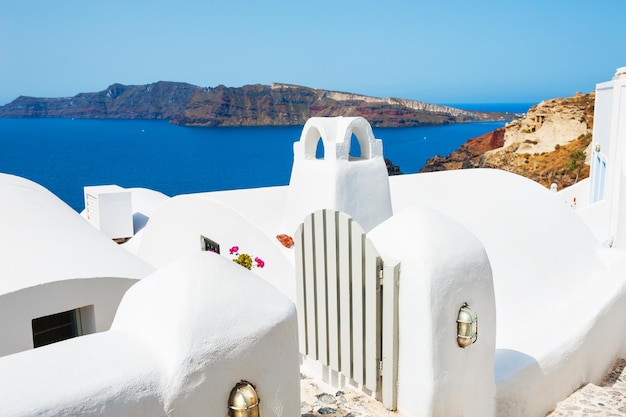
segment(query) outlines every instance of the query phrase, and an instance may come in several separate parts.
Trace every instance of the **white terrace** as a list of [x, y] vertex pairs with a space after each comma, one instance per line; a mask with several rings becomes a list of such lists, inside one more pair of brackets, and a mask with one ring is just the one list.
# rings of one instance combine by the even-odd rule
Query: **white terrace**
[[[199, 415], [298, 416], [300, 369], [336, 387], [351, 384], [406, 416], [543, 416], [584, 382], [598, 382], [617, 357], [626, 357], [626, 251], [626, 159], [626, 75], [619, 69], [614, 79], [597, 87], [591, 178], [556, 194], [529, 180], [497, 170], [471, 170], [387, 177], [381, 144], [363, 118], [311, 118], [295, 146], [290, 186], [203, 193], [169, 198], [155, 191], [110, 186], [85, 188], [86, 208], [82, 219], [42, 187], [14, 176], [0, 175], [4, 255], [0, 261], [0, 326], [4, 336], [0, 344], [0, 383], [4, 415], [193, 416]], [[233, 248], [264, 260], [249, 271], [231, 261]], [[319, 159], [315, 152], [321, 140], [325, 154]]]

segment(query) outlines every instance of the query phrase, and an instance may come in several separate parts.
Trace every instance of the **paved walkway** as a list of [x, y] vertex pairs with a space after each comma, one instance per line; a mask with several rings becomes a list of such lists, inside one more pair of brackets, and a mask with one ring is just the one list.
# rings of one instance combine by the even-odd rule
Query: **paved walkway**
[[342, 388], [341, 390], [337, 390], [317, 380], [314, 380], [304, 375], [301, 375], [301, 417], [325, 417], [323, 416], [335, 417], [404, 417], [399, 413], [386, 410], [381, 403], [362, 393], [349, 387]]
[[620, 359], [616, 361], [612, 370], [604, 377], [599, 386], [594, 384], [587, 384], [581, 387], [566, 399], [559, 403], [554, 411], [548, 414], [549, 417], [585, 417], [589, 416], [616, 417], [621, 417], [626, 416], [626, 360]]
[[[364, 394], [349, 387], [344, 388], [338, 391], [325, 384], [302, 375], [301, 380], [301, 417], [403, 417], [401, 413], [387, 411], [381, 403]], [[599, 385], [587, 384], [583, 386], [566, 399], [559, 403], [553, 412], [548, 413], [546, 417], [626, 417], [626, 360], [620, 358]]]

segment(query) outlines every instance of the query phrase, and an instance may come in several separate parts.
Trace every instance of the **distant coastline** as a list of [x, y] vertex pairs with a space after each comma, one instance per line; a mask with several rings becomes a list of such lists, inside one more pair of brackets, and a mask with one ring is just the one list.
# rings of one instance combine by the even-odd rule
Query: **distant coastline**
[[519, 117], [527, 112], [533, 106], [537, 104], [537, 102], [486, 102], [482, 103], [449, 103], [441, 104], [448, 106], [470, 111], [486, 112], [491, 113], [504, 113], [517, 115]]
[[172, 123], [184, 126], [212, 127], [229, 126], [284, 126], [303, 125], [310, 117], [323, 116], [362, 116], [374, 127], [410, 127], [443, 125], [482, 121], [506, 121], [519, 117], [518, 113], [497, 111], [471, 110], [398, 98], [383, 98], [276, 83], [269, 86], [258, 84], [239, 87], [200, 87], [185, 83], [171, 82], [159, 82], [137, 86], [114, 84], [99, 92], [78, 94], [74, 97], [52, 98], [41, 98], [21, 96], [0, 108], [0, 118], [62, 118], [168, 120]]

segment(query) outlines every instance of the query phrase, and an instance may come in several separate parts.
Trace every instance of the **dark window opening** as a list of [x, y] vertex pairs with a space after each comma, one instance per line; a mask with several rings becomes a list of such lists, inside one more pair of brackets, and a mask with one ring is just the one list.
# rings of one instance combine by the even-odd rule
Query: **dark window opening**
[[204, 236], [201, 236], [201, 250], [204, 251], [209, 251], [214, 252], [218, 254], [220, 254], [220, 245], [216, 242]]
[[80, 309], [76, 309], [38, 318], [32, 320], [33, 343], [35, 348], [75, 337], [82, 335], [82, 329], [80, 317]]

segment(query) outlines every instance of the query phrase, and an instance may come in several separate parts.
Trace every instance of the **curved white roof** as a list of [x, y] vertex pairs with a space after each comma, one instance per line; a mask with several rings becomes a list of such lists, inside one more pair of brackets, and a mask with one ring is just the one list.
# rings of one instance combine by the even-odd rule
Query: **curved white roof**
[[243, 269], [214, 254], [198, 253], [157, 271], [128, 290], [119, 306], [114, 323], [109, 331], [76, 338], [0, 358], [0, 391], [8, 403], [3, 401], [2, 415], [20, 416], [95, 415], [121, 416], [220, 415], [205, 410], [227, 409], [228, 393], [235, 383], [244, 378], [254, 381], [263, 396], [261, 415], [296, 415], [300, 407], [298, 396], [298, 355], [296, 331], [296, 314], [294, 305], [274, 288]]
[[[255, 268], [254, 272], [271, 283], [295, 301], [295, 281], [293, 277], [293, 266], [289, 261], [294, 249], [285, 249], [275, 237], [282, 230], [278, 229], [270, 235], [265, 234], [259, 227], [233, 209], [218, 202], [195, 195], [180, 195], [170, 199], [160, 206], [151, 216], [141, 235], [134, 237], [124, 245], [127, 249], [155, 267], [160, 268], [176, 260], [201, 251], [201, 235], [220, 245], [221, 254], [229, 258], [234, 258], [229, 253], [229, 249], [235, 246], [239, 247], [239, 252], [261, 258], [265, 263], [265, 268]], [[252, 211], [261, 205], [252, 200], [240, 201]], [[279, 218], [281, 212], [275, 212], [273, 218]], [[242, 193], [249, 197], [251, 193]]]
[[451, 216], [465, 226], [483, 243], [492, 265], [498, 312], [498, 344], [517, 343], [527, 337], [516, 324], [522, 314], [526, 323], [538, 323], [546, 320], [534, 314], [545, 314], [545, 309], [530, 308], [529, 301], [536, 305], [551, 306], [556, 299], [563, 303], [565, 297], [576, 299], [589, 290], [594, 281], [605, 269], [600, 245], [585, 224], [559, 196], [529, 179], [503, 171], [490, 169], [473, 169], [391, 177], [390, 183], [394, 213], [414, 205], [425, 205]]
[[131, 191], [134, 233], [137, 233], [141, 231], [154, 211], [158, 209], [163, 203], [169, 199], [168, 196], [160, 192], [144, 188], [129, 188], [124, 190]]
[[0, 174], [0, 228], [2, 235], [0, 246], [3, 255], [0, 259], [0, 295], [21, 289], [54, 281], [69, 279], [98, 277], [143, 278], [155, 269], [128, 253], [88, 224], [82, 217], [45, 188], [31, 181], [8, 174]]

